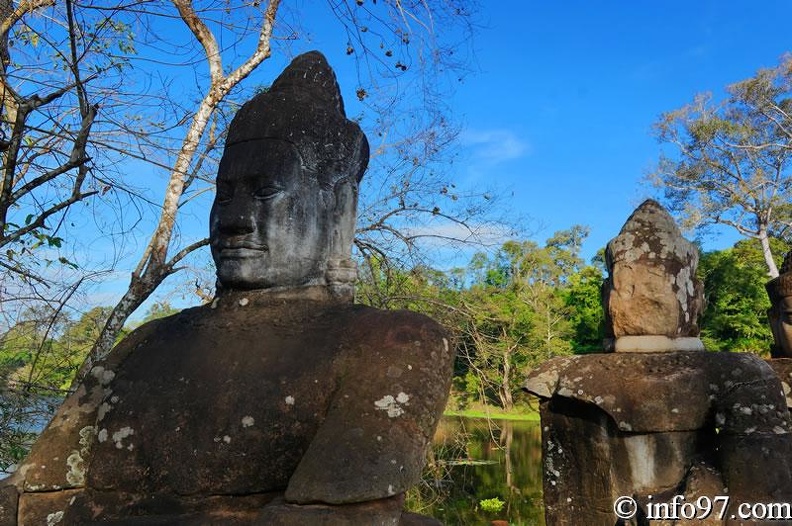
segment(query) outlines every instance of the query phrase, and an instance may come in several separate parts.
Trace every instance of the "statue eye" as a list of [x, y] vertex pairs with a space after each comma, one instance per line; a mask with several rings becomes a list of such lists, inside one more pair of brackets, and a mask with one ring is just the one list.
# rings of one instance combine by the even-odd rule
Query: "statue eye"
[[266, 200], [271, 199], [275, 197], [280, 194], [282, 190], [280, 188], [271, 186], [266, 186], [259, 189], [253, 194], [254, 198], [261, 200]]

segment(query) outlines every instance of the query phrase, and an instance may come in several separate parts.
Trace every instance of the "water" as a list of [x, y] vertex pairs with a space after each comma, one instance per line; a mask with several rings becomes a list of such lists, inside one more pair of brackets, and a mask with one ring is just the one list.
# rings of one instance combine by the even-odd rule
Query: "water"
[[[439, 519], [449, 526], [488, 525], [494, 520], [507, 521], [510, 526], [545, 526], [542, 499], [541, 446], [541, 430], [538, 422], [493, 421], [455, 417], [443, 417], [434, 440], [433, 457], [429, 467], [431, 475], [417, 491], [413, 490], [408, 501], [411, 508]], [[500, 502], [504, 503], [499, 511], [495, 510]]]
[[32, 393], [22, 391], [14, 392], [0, 392], [0, 479], [4, 478], [15, 470], [15, 463], [21, 460], [37, 437], [43, 430], [62, 401], [62, 399], [49, 396], [42, 396]]
[[[541, 451], [541, 430], [538, 422], [522, 422], [452, 417], [444, 417], [439, 424], [434, 440], [428, 474], [420, 486], [409, 493], [408, 502], [410, 509], [438, 518], [447, 526], [490, 525], [493, 520], [507, 521], [510, 526], [545, 526], [542, 494]], [[48, 411], [38, 410], [36, 418], [27, 421], [39, 433], [46, 421], [42, 417]], [[0, 472], [0, 480], [8, 473]]]

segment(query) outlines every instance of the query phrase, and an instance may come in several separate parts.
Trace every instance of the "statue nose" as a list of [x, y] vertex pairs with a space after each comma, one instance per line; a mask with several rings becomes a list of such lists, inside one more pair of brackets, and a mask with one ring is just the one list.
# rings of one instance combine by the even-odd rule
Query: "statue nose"
[[255, 231], [255, 222], [251, 214], [241, 210], [230, 210], [223, 214], [220, 219], [220, 229], [224, 232], [237, 234], [240, 233], [249, 233]]

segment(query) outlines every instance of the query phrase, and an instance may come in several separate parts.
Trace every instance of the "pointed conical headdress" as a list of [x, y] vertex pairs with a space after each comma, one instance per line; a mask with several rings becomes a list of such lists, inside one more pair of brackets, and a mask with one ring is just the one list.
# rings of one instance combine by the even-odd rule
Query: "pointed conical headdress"
[[294, 145], [300, 156], [303, 168], [316, 176], [322, 186], [331, 188], [340, 180], [354, 178], [356, 183], [360, 180], [367, 166], [369, 155], [368, 143], [358, 124], [346, 118], [343, 101], [335, 75], [322, 54], [316, 50], [297, 56], [275, 81], [269, 89], [259, 94], [242, 106], [233, 119], [229, 128], [226, 147], [253, 140], [274, 139], [286, 141]]

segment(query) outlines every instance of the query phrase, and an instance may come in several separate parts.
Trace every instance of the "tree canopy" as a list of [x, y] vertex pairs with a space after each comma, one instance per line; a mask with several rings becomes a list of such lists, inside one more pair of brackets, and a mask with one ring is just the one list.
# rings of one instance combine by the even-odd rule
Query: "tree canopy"
[[792, 222], [792, 175], [790, 163], [792, 156], [792, 57], [787, 56], [777, 67], [759, 70], [755, 76], [726, 87], [727, 98], [717, 102], [710, 93], [697, 95], [691, 103], [662, 115], [654, 127], [660, 142], [672, 146], [673, 154], [661, 157], [658, 167], [650, 176], [651, 181], [664, 192], [664, 204], [683, 217], [685, 225], [700, 228], [710, 224], [719, 224], [731, 227], [742, 235], [759, 240], [768, 274], [772, 277], [779, 275], [769, 238], [789, 239]]
[[[704, 284], [706, 307], [701, 322], [702, 338], [708, 350], [752, 352], [766, 356], [773, 341], [766, 313], [771, 304], [764, 286], [768, 280], [761, 247], [757, 239], [741, 240], [729, 249], [702, 253], [698, 273]], [[770, 239], [774, 254], [782, 255], [784, 243], [775, 239]]]

